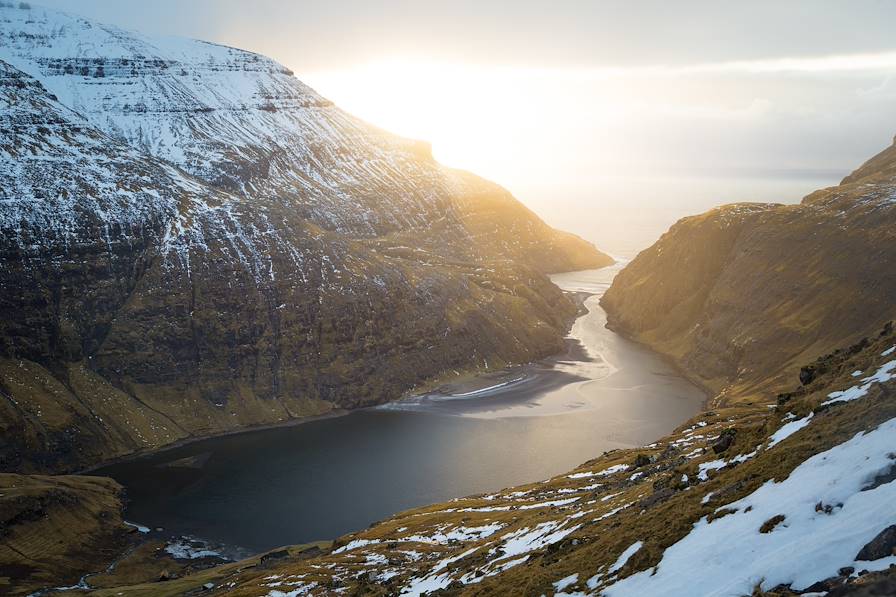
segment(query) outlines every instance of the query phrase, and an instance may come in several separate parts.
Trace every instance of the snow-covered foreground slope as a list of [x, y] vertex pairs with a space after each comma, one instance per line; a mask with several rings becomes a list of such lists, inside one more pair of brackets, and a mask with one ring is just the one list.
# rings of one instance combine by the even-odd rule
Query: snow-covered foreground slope
[[[896, 424], [895, 417], [868, 432], [861, 432], [848, 441], [806, 460], [781, 482], [770, 481], [745, 498], [724, 506], [733, 513], [711, 522], [703, 518], [686, 537], [665, 551], [663, 558], [655, 568], [632, 575], [605, 588], [605, 595], [749, 595], [758, 586], [769, 588], [785, 584], [802, 591], [819, 580], [838, 576], [840, 570], [848, 567], [883, 571], [896, 562], [896, 554], [869, 562], [861, 560], [859, 555], [864, 546], [883, 530], [882, 523], [896, 521], [896, 484], [890, 483], [870, 488], [873, 478], [887, 474], [896, 463], [893, 452]], [[781, 521], [766, 531], [763, 524], [778, 517]], [[827, 504], [837, 511], [825, 512]]]
[[572, 306], [542, 272], [596, 266], [608, 260], [582, 239], [553, 230], [496, 185], [441, 167], [419, 144], [400, 139], [341, 112], [271, 60], [249, 52], [193, 40], [152, 39], [47, 9], [0, 2], [0, 308], [5, 316], [0, 321], [0, 433], [0, 470], [69, 470], [187, 438], [391, 400], [418, 384], [451, 372], [537, 358], [559, 349]]
[[568, 473], [546, 481], [405, 512], [337, 541], [321, 555], [296, 551], [273, 566], [255, 568], [244, 562], [239, 573], [221, 569], [213, 588], [221, 594], [277, 597], [336, 593], [417, 596], [423, 595], [670, 596], [820, 595], [836, 589], [839, 596], [876, 583], [889, 583], [896, 563], [896, 404], [893, 400], [896, 338], [890, 325], [877, 335], [822, 359], [827, 370], [807, 386], [750, 406], [725, 406], [703, 413], [661, 441], [639, 449], [612, 451]]

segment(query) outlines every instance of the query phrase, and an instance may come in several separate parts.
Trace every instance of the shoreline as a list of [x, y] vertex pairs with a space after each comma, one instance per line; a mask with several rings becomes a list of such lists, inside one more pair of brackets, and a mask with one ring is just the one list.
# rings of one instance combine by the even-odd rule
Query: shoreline
[[[100, 469], [130, 462], [143, 458], [157, 455], [205, 440], [274, 429], [291, 427], [321, 420], [334, 419], [365, 410], [383, 408], [390, 404], [398, 404], [402, 401], [437, 393], [439, 388], [451, 384], [437, 378], [420, 383], [423, 386], [434, 385], [434, 390], [410, 393], [413, 389], [409, 390], [400, 398], [383, 402], [377, 405], [351, 409], [339, 408], [322, 414], [288, 419], [278, 422], [231, 429], [200, 436], [190, 436], [162, 446], [139, 451], [106, 460], [86, 468], [66, 473], [58, 473], [64, 475], [102, 476], [93, 474]], [[563, 290], [564, 294], [571, 297], [577, 309], [576, 314], [567, 324], [564, 339], [564, 350], [534, 361], [509, 365], [499, 370], [491, 370], [480, 368], [461, 375], [462, 380], [455, 383], [470, 384], [483, 380], [492, 375], [507, 375], [512, 371], [534, 366], [570, 352], [566, 336], [570, 332], [575, 321], [588, 313], [587, 309], [583, 312], [585, 300], [597, 293]], [[515, 384], [502, 386], [507, 389], [512, 388]]]
[[569, 336], [575, 321], [591, 313], [584, 305], [585, 301], [598, 293], [580, 291], [563, 291], [573, 302], [577, 309], [576, 314], [567, 324], [566, 334], [563, 339], [564, 349], [534, 361], [509, 365], [502, 368], [493, 370], [479, 369], [441, 383], [436, 383], [432, 389], [425, 391], [419, 391], [379, 405], [366, 408], [379, 409], [388, 409], [390, 405], [412, 404], [415, 399], [423, 399], [429, 397], [436, 400], [468, 400], [504, 392], [536, 379], [539, 374], [538, 369], [552, 367], [556, 361], [574, 357], [576, 342], [571, 342]]
[[187, 437], [163, 446], [136, 452], [102, 462], [96, 465], [70, 473], [60, 473], [60, 475], [73, 475], [98, 476], [90, 474], [100, 469], [129, 462], [142, 458], [162, 454], [168, 451], [206, 440], [259, 431], [296, 426], [320, 420], [343, 417], [359, 409], [336, 409], [322, 414], [293, 418], [274, 423], [256, 425], [225, 430], [207, 435]]
[[[435, 395], [445, 400], [473, 400], [518, 390], [519, 386], [543, 377], [559, 362], [567, 360], [591, 360], [580, 339], [570, 336], [574, 324], [582, 318], [594, 313], [595, 309], [604, 309], [598, 304], [589, 309], [585, 304], [592, 297], [599, 296], [599, 292], [563, 290], [577, 307], [575, 316], [570, 318], [564, 340], [564, 350], [535, 361], [505, 367], [499, 370], [479, 370], [454, 381], [440, 385], [428, 392], [418, 393], [407, 398]], [[300, 425], [309, 422], [340, 417], [359, 411], [379, 409], [408, 398], [358, 409], [341, 409], [319, 415], [292, 419], [272, 424], [231, 430], [207, 436], [184, 439], [162, 448], [125, 456], [89, 469], [84, 474], [89, 474], [101, 468], [159, 455], [202, 440]], [[655, 351], [644, 343], [633, 340], [605, 325], [611, 332], [644, 348], [668, 363], [671, 369], [687, 381], [691, 381], [668, 355]], [[266, 550], [256, 551], [235, 544], [226, 546], [252, 555], [227, 556], [235, 562], [263, 554]], [[708, 402], [712, 395], [702, 384], [692, 384], [704, 395], [700, 408], [693, 416], [699, 416], [706, 411]], [[122, 512], [127, 513], [127, 499]], [[645, 440], [640, 446], [645, 446], [650, 442]], [[331, 542], [335, 537], [321, 540]], [[665, 437], [667, 433], [653, 439]]]
[[[706, 385], [703, 380], [699, 379], [683, 367], [670, 355], [633, 336], [626, 331], [610, 325], [609, 320], [605, 327], [609, 330], [623, 338], [649, 351], [658, 356], [671, 367], [683, 378], [700, 390], [705, 396], [700, 413], [710, 410], [710, 401], [721, 394], [720, 393]], [[604, 308], [602, 304], [600, 308]]]

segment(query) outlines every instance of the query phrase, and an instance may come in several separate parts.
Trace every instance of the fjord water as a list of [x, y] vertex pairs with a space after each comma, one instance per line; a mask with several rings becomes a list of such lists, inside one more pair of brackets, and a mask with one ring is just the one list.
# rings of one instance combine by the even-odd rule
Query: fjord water
[[656, 355], [604, 328], [606, 318], [597, 301], [621, 266], [556, 275], [553, 281], [566, 290], [593, 293], [584, 303], [589, 312], [575, 321], [566, 354], [513, 372], [507, 379], [519, 381], [492, 390], [457, 396], [424, 397], [288, 427], [261, 430], [200, 441], [97, 471], [120, 481], [128, 491], [127, 519], [177, 535], [189, 535], [240, 550], [233, 553], [257, 552], [283, 545], [331, 538], [363, 527], [406, 508], [544, 479], [559, 474], [607, 450], [649, 444], [699, 411], [705, 396]]

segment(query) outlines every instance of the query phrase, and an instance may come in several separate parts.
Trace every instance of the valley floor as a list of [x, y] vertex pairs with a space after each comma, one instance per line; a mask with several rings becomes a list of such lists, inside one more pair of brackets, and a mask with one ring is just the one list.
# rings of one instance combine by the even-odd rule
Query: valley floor
[[809, 384], [761, 403], [707, 410], [666, 438], [640, 449], [614, 451], [548, 481], [405, 512], [354, 535], [340, 538], [328, 552], [304, 561], [290, 554], [272, 569], [247, 568], [219, 579], [214, 590], [240, 595], [441, 595], [719, 595], [872, 594], [873, 587], [887, 587], [896, 561], [896, 442], [896, 404], [893, 400], [896, 339], [888, 328], [879, 336], [826, 358], [826, 373]]
[[815, 365], [820, 374], [808, 384], [763, 400], [719, 405], [698, 415], [665, 438], [641, 448], [613, 450], [569, 472], [544, 481], [410, 510], [329, 543], [287, 548], [238, 562], [197, 570], [214, 562], [164, 563], [159, 545], [143, 544], [109, 572], [89, 578], [99, 595], [229, 594], [273, 597], [344, 594], [373, 595], [727, 595], [868, 594], [891, 587], [896, 557], [896, 442], [896, 402], [892, 399], [896, 366], [896, 339], [890, 325], [878, 335], [819, 360]]
[[[576, 418], [559, 420], [580, 422], [584, 434], [570, 428], [537, 451], [566, 459], [564, 464], [534, 462], [513, 473], [514, 466], [528, 462], [513, 446], [513, 437], [507, 437], [507, 463], [503, 464], [490, 455], [507, 479], [500, 483], [493, 474], [471, 479], [468, 488], [452, 495], [462, 495], [483, 487], [497, 488], [534, 478], [541, 478], [565, 469], [595, 453], [615, 447], [640, 445], [647, 438], [655, 438], [698, 409], [703, 399], [702, 393], [674, 375], [675, 371], [644, 349], [622, 340], [604, 328], [605, 316], [596, 301], [609, 283], [614, 272], [602, 270], [584, 276], [566, 273], [560, 283], [572, 287], [582, 316], [576, 323], [565, 353], [538, 363], [464, 376], [437, 385], [433, 390], [385, 407], [422, 411], [437, 415], [451, 414], [462, 425], [464, 420], [493, 419], [522, 424], [522, 417], [568, 414]], [[172, 559], [172, 541], [179, 541], [166, 520], [141, 516], [132, 503], [127, 515], [150, 526], [147, 533], [136, 533], [132, 527], [106, 526], [107, 541], [129, 546], [113, 571], [88, 577], [90, 587], [124, 584], [141, 579], [176, 578], [221, 562], [216, 556], [194, 557], [206, 550], [219, 550], [215, 543], [196, 542], [191, 558]], [[208, 457], [205, 439], [199, 444], [186, 440], [180, 448], [166, 449], [135, 474], [150, 480], [164, 470], [201, 471]], [[278, 528], [300, 530], [308, 515], [320, 517], [326, 513], [280, 511], [275, 507], [270, 510], [279, 516]], [[335, 532], [311, 535], [308, 540], [324, 536], [332, 537], [409, 506], [384, 506], [380, 513]], [[81, 574], [76, 569], [60, 574], [54, 585], [76, 585]], [[131, 487], [130, 500], [162, 502], [165, 496], [138, 496]], [[121, 547], [109, 548], [104, 564], [87, 566], [83, 569], [101, 570]], [[489, 469], [486, 462], [472, 463], [465, 470]], [[445, 499], [435, 495], [417, 500], [416, 505]], [[326, 424], [336, 430], [342, 421], [318, 421], [311, 426]], [[670, 402], [670, 395], [690, 396], [685, 402]], [[47, 587], [47, 583], [21, 583], [21, 587]], [[110, 499], [118, 505], [117, 489], [110, 489]], [[239, 437], [224, 437], [211, 443], [237, 441]], [[283, 543], [301, 535], [285, 532]], [[301, 494], [292, 494], [291, 503], [302, 503]], [[655, 422], [646, 426], [644, 418], [647, 411]], [[332, 492], [346, 493], [345, 481]], [[241, 496], [252, 503], [260, 503], [256, 496]], [[470, 443], [460, 435], [450, 443]], [[237, 527], [246, 523], [235, 520], [224, 526]], [[625, 427], [633, 428], [630, 440], [622, 431]], [[420, 417], [411, 417], [414, 427], [420, 427]], [[309, 426], [294, 430], [306, 436]], [[224, 549], [232, 557], [241, 551]], [[189, 516], [189, 512], [180, 510], [178, 517]], [[666, 406], [653, 405], [659, 399]], [[576, 441], [571, 433], [582, 436]], [[332, 450], [327, 457], [332, 464]], [[295, 457], [307, 460], [308, 455]]]

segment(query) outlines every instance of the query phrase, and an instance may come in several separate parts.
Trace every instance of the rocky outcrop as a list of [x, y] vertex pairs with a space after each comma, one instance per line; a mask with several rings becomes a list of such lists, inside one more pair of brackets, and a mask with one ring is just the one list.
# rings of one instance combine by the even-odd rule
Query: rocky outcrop
[[896, 277], [890, 265], [896, 260], [896, 156], [890, 148], [872, 160], [838, 186], [816, 191], [797, 205], [751, 204], [728, 205], [678, 222], [655, 244], [641, 253], [616, 278], [602, 300], [611, 327], [672, 357], [692, 378], [716, 392], [737, 386], [744, 400], [756, 391], [777, 386], [794, 377], [801, 365], [840, 346], [847, 346], [876, 331], [894, 315], [892, 298], [896, 292]]
[[882, 531], [863, 547], [858, 553], [855, 559], [858, 561], [872, 561], [896, 555], [896, 525], [891, 525]]
[[120, 497], [121, 487], [109, 478], [66, 476], [53, 477], [0, 474], [0, 594], [25, 595], [42, 588], [77, 585], [83, 574], [102, 570], [113, 557], [125, 549], [129, 530], [122, 522]]
[[0, 407], [0, 471], [69, 471], [184, 439], [383, 402], [446, 373], [532, 360], [558, 350], [575, 307], [543, 274], [547, 271], [601, 266], [610, 260], [581, 239], [553, 230], [497, 185], [441, 166], [417, 144], [385, 133], [341, 112], [271, 60], [247, 52], [190, 40], [158, 41], [43, 9], [23, 9], [0, 5], [0, 56], [18, 65], [0, 61]]

